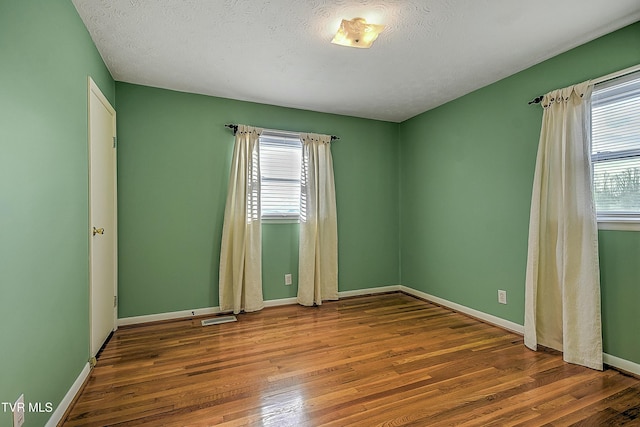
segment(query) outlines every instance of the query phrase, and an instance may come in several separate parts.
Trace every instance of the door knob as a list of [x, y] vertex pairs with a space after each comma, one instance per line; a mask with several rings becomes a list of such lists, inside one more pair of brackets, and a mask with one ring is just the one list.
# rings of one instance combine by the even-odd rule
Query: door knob
[[104, 233], [104, 228], [99, 228], [93, 227], [93, 236], [95, 236], [97, 234], [103, 235]]

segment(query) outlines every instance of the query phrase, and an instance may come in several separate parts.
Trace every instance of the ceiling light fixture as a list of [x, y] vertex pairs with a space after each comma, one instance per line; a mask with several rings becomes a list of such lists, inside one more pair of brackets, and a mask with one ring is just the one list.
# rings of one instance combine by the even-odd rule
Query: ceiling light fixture
[[370, 48], [373, 43], [385, 27], [385, 25], [373, 24], [368, 24], [364, 18], [355, 18], [351, 20], [342, 20], [339, 28], [331, 43], [349, 47], [364, 48]]

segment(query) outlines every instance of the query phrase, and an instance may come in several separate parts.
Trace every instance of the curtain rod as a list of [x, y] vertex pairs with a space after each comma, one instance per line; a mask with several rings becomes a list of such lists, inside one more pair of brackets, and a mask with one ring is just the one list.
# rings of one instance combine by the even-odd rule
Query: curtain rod
[[[234, 136], [236, 133], [238, 128], [238, 124], [225, 124], [224, 126], [233, 130]], [[298, 134], [301, 133], [305, 133], [303, 132], [298, 132], [288, 131], [269, 129], [263, 129], [267, 131], [278, 132], [286, 132]], [[337, 140], [341, 139], [338, 136], [332, 135], [331, 136], [331, 140]]]
[[[640, 64], [621, 70], [605, 75], [592, 80], [591, 81], [594, 85], [602, 83], [620, 77], [639, 71], [640, 71]], [[528, 102], [529, 105], [533, 104], [537, 104], [541, 102], [544, 96], [545, 95], [541, 95]]]

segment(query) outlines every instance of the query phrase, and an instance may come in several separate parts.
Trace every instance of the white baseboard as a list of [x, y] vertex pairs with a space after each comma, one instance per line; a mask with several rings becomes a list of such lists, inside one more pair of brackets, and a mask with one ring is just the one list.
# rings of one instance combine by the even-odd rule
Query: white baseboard
[[[212, 314], [221, 314], [219, 306], [215, 307], [210, 307], [170, 312], [121, 318], [117, 319], [117, 326], [133, 325], [158, 321], [179, 319]], [[401, 287], [398, 285], [339, 292], [339, 297], [348, 297], [381, 293], [399, 291]], [[294, 297], [288, 298], [263, 301], [265, 307], [271, 307], [296, 304], [298, 300]]]
[[608, 365], [617, 368], [621, 370], [635, 375], [640, 376], [640, 364], [624, 359], [619, 358], [606, 353], [603, 353], [603, 362]]
[[404, 286], [400, 286], [401, 291], [414, 296], [427, 300], [473, 317], [516, 333], [523, 335], [524, 333], [524, 327], [516, 323], [479, 311], [450, 301]]
[[[369, 288], [357, 290], [347, 291], [342, 291], [338, 292], [339, 298], [344, 298], [349, 297], [376, 294], [390, 292], [395, 292], [400, 290], [400, 285], [394, 285], [393, 286], [389, 286], [374, 288]], [[288, 298], [264, 301], [264, 307], [271, 307], [297, 304], [297, 298], [293, 297], [292, 298]]]
[[[339, 292], [340, 298], [400, 291], [435, 303], [503, 328], [521, 335], [524, 335], [524, 327], [518, 324], [468, 307], [401, 285], [388, 286]], [[169, 320], [221, 313], [219, 307], [208, 307], [195, 309], [131, 317], [118, 319], [118, 326], [131, 325], [165, 320]], [[603, 357], [606, 364], [636, 375], [640, 375], [640, 364], [616, 357], [605, 353]], [[264, 302], [264, 307], [272, 307], [297, 304], [296, 298], [285, 298], [283, 299], [269, 300]]]
[[391, 292], [395, 292], [400, 291], [401, 285], [392, 285], [388, 286], [373, 288], [369, 288], [349, 291], [345, 291], [339, 292], [339, 297], [343, 298], [348, 297], [367, 295]]
[[[462, 305], [404, 286], [400, 286], [400, 291], [435, 303], [452, 309], [489, 323], [522, 335], [524, 334], [524, 327], [518, 324], [486, 313], [478, 311]], [[640, 375], [640, 364], [605, 353], [603, 353], [603, 360], [605, 364], [635, 375]]]
[[294, 297], [290, 298], [288, 298], [264, 301], [264, 306], [267, 307], [273, 307], [287, 305], [292, 305], [297, 303], [297, 299]]
[[72, 403], [91, 371], [90, 363], [87, 363], [60, 403], [52, 414], [45, 427], [56, 427]]
[[117, 322], [117, 326], [122, 326], [138, 324], [166, 320], [170, 320], [205, 315], [222, 313], [218, 307], [208, 307], [206, 308], [200, 308], [189, 310], [185, 310], [179, 311], [137, 316], [124, 318], [119, 318]]
[[[441, 305], [519, 334], [523, 336], [524, 326], [447, 300], [401, 285], [381, 287], [339, 292], [339, 297], [349, 297], [400, 291]], [[220, 313], [219, 307], [211, 307], [195, 309], [118, 319], [118, 326], [130, 325], [155, 321], [176, 319], [203, 315]], [[92, 370], [88, 362], [50, 418], [45, 427], [55, 427], [59, 423]], [[635, 375], [640, 375], [640, 364], [604, 353], [603, 358], [605, 364]], [[281, 299], [265, 301], [265, 307], [269, 307], [296, 304], [296, 298]]]

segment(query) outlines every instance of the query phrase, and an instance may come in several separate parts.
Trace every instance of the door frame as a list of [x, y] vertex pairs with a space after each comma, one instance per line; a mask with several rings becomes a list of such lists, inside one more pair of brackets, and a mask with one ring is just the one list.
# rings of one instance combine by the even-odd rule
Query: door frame
[[89, 251], [89, 351], [89, 360], [92, 364], [95, 363], [95, 357], [99, 349], [94, 353], [92, 348], [93, 328], [92, 299], [93, 283], [92, 272], [93, 256], [93, 246], [94, 238], [92, 232], [93, 222], [91, 180], [92, 175], [91, 164], [92, 147], [91, 136], [91, 98], [93, 94], [108, 111], [112, 117], [112, 133], [114, 140], [114, 154], [113, 173], [114, 195], [113, 206], [114, 232], [106, 234], [102, 237], [108, 236], [114, 240], [114, 284], [113, 293], [114, 297], [113, 316], [113, 331], [117, 330], [118, 296], [118, 272], [117, 207], [117, 165], [116, 112], [92, 78], [88, 76], [87, 108], [88, 118], [88, 134], [87, 138], [88, 144], [88, 219], [89, 225], [88, 229]]

